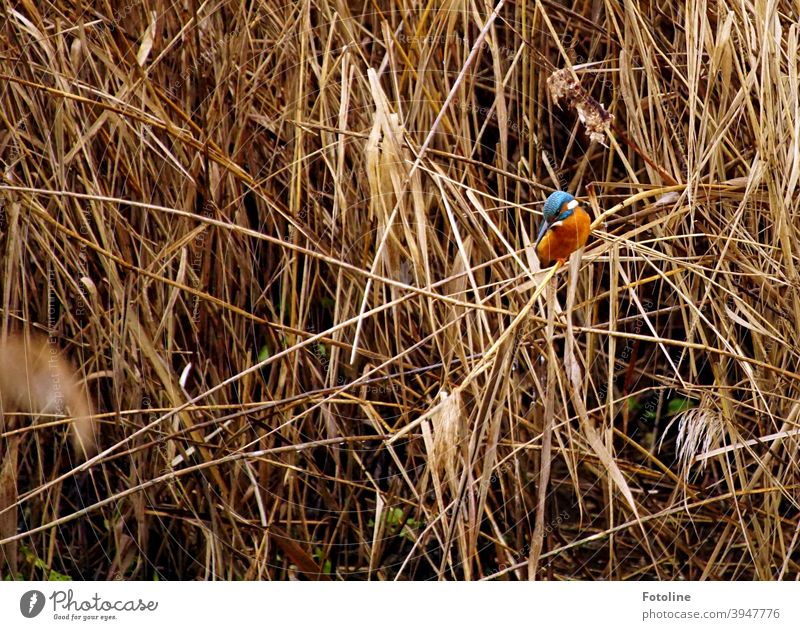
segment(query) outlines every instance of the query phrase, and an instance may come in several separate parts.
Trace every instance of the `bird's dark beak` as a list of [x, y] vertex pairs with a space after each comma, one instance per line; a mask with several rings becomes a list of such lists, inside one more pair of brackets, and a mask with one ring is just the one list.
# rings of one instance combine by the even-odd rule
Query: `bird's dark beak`
[[543, 237], [547, 231], [549, 227], [550, 223], [549, 221], [543, 218], [537, 238], [534, 246], [534, 250], [538, 246]]

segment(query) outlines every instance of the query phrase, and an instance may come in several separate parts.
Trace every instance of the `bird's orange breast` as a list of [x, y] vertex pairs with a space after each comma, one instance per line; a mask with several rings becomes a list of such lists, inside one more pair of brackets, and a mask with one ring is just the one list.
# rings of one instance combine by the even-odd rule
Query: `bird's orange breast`
[[536, 252], [543, 266], [547, 266], [552, 262], [558, 260], [566, 260], [571, 253], [584, 246], [589, 236], [591, 220], [587, 212], [578, 206], [571, 215], [561, 222], [550, 227], [539, 243]]

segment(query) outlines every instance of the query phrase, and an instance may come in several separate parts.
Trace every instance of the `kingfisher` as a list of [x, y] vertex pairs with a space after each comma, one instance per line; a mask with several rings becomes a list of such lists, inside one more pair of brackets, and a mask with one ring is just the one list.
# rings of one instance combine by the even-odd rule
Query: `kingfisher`
[[543, 213], [543, 219], [535, 245], [535, 249], [542, 266], [546, 267], [555, 261], [559, 261], [563, 264], [571, 253], [584, 246], [589, 236], [591, 220], [582, 203], [565, 191], [557, 191], [550, 194], [545, 203]]

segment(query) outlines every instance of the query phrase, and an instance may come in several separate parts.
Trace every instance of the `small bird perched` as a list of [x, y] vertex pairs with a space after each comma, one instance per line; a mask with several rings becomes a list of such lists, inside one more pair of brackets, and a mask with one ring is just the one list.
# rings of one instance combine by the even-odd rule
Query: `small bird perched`
[[543, 267], [549, 266], [553, 261], [559, 261], [563, 264], [571, 253], [584, 246], [588, 239], [591, 223], [591, 218], [584, 208], [582, 203], [565, 191], [556, 191], [549, 196], [545, 203], [543, 213], [543, 219], [535, 245], [537, 255]]

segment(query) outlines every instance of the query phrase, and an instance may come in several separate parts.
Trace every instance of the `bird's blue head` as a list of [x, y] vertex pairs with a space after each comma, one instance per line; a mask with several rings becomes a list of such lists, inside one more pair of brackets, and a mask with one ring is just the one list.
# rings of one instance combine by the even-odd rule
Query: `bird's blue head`
[[543, 219], [535, 245], [537, 246], [546, 233], [551, 224], [557, 220], [561, 214], [561, 221], [571, 214], [572, 210], [568, 210], [565, 206], [575, 199], [572, 195], [564, 191], [555, 191], [549, 195], [545, 203], [543, 211]]
[[554, 221], [558, 216], [565, 205], [574, 200], [574, 196], [564, 191], [556, 191], [549, 195], [544, 206], [543, 213], [545, 221], [550, 222]]

